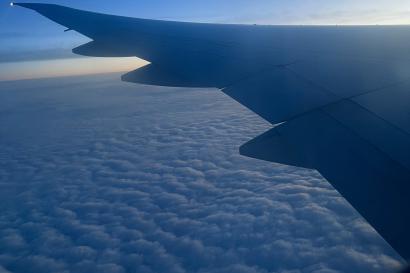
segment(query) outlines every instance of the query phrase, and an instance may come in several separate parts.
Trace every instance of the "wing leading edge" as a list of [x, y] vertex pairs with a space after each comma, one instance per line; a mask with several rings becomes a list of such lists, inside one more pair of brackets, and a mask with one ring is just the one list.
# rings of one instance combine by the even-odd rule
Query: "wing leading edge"
[[90, 56], [137, 56], [150, 61], [150, 65], [124, 75], [122, 80], [139, 83], [168, 86], [195, 87], [216, 87], [271, 123], [279, 125], [240, 147], [241, 154], [259, 159], [318, 170], [406, 260], [410, 260], [410, 221], [408, 216], [410, 181], [410, 60], [410, 27], [290, 27], [200, 24], [159, 21], [107, 15], [78, 10], [55, 5], [16, 3], [21, 6], [32, 9], [54, 21], [89, 37], [92, 41], [73, 50], [74, 53]]

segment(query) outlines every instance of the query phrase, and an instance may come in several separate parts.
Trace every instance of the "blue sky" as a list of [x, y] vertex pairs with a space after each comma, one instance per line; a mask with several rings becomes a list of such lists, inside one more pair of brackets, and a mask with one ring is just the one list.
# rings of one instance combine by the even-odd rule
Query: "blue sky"
[[[138, 1], [126, 0], [118, 2], [105, 0], [99, 1], [91, 0], [75, 1], [61, 0], [49, 1], [45, 0], [35, 2], [53, 3], [83, 9], [106, 13], [137, 17], [186, 21], [228, 23], [290, 24], [406, 24], [410, 22], [410, 2], [402, 0], [367, 0], [361, 1], [307, 0], [275, 1], [261, 0], [257, 1], [233, 0], [224, 0], [192, 1], [182, 0], [170, 1], [164, 0]], [[74, 47], [88, 41], [81, 36], [72, 32], [64, 33], [62, 27], [55, 24], [29, 10], [9, 7], [10, 1], [0, 0], [0, 7], [0, 76], [0, 80], [24, 78], [36, 77], [72, 74], [72, 63], [67, 63], [67, 58], [79, 58], [69, 51]], [[60, 66], [53, 63], [54, 72], [38, 69], [51, 64], [38, 60], [59, 60]], [[104, 66], [104, 60], [94, 60], [94, 68], [83, 72], [90, 73], [96, 67]], [[126, 71], [131, 65], [123, 66]]]

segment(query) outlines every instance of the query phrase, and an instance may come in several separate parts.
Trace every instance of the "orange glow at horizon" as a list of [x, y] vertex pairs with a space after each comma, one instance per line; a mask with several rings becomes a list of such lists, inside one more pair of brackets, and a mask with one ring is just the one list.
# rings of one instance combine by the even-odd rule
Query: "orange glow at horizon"
[[136, 57], [116, 58], [90, 58], [74, 58], [66, 59], [44, 60], [20, 62], [0, 63], [0, 81], [8, 81], [28, 79], [34, 79], [58, 77], [87, 75], [120, 72], [128, 72], [149, 64], [150, 63]]

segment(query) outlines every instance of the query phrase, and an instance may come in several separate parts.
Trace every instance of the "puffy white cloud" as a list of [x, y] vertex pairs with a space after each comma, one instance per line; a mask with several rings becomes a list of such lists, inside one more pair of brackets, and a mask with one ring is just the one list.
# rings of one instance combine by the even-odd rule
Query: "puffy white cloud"
[[317, 172], [244, 158], [238, 154], [238, 146], [268, 129], [269, 125], [217, 91], [140, 86], [121, 83], [114, 74], [110, 76], [6, 83], [0, 83], [0, 195], [2, 212], [0, 221], [0, 272], [264, 272], [394, 272], [401, 264], [399, 257], [352, 208]]

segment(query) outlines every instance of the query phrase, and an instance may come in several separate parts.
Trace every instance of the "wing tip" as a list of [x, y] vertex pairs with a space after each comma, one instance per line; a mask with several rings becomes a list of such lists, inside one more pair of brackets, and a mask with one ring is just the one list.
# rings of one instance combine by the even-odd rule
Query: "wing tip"
[[41, 14], [45, 15], [51, 12], [55, 12], [58, 8], [58, 10], [64, 9], [68, 9], [70, 8], [60, 5], [53, 4], [39, 3], [35, 3], [17, 2], [10, 2], [10, 6], [12, 7], [17, 6], [33, 10]]
[[41, 6], [48, 5], [50, 4], [34, 3], [14, 2], [10, 2], [10, 6], [18, 6], [34, 10], [37, 10], [35, 9]]

